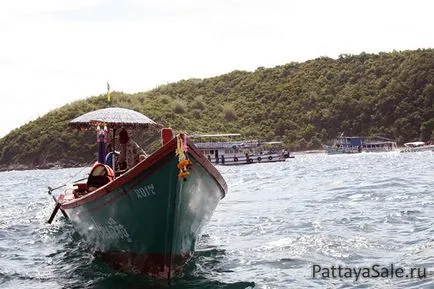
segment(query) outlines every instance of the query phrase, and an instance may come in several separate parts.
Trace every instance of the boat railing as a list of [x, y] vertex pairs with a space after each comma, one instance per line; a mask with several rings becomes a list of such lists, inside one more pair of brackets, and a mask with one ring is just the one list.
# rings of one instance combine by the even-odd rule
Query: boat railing
[[262, 154], [252, 153], [250, 154], [228, 154], [222, 155], [215, 157], [208, 155], [208, 160], [216, 164], [237, 164], [249, 163], [272, 162], [281, 161], [285, 160], [285, 156], [281, 154], [276, 153]]

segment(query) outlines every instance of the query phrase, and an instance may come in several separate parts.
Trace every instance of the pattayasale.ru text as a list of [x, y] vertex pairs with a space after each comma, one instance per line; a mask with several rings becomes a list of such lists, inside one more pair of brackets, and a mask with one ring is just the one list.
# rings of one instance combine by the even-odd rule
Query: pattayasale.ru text
[[341, 265], [323, 266], [315, 264], [312, 267], [312, 278], [332, 278], [336, 279], [338, 278], [345, 279], [350, 278], [356, 281], [361, 279], [376, 278], [415, 278], [424, 279], [430, 274], [426, 268], [420, 267], [405, 268], [392, 264], [385, 266], [377, 264], [367, 267], [350, 267]]

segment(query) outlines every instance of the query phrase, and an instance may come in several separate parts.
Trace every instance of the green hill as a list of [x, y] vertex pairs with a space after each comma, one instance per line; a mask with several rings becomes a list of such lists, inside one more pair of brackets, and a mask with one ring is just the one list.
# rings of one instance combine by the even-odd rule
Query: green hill
[[[337, 59], [323, 57], [301, 63], [291, 63], [271, 68], [260, 67], [255, 72], [235, 71], [213, 78], [184, 80], [159, 87], [151, 91], [132, 94], [112, 92], [113, 105], [136, 110], [167, 126], [192, 133], [242, 132], [245, 137], [252, 137], [264, 140], [282, 140], [290, 150], [318, 149], [324, 143], [343, 132], [347, 135], [380, 135], [395, 139], [400, 143], [419, 139], [428, 140], [432, 138], [434, 126], [434, 49], [375, 54], [342, 55]], [[74, 166], [86, 164], [95, 159], [96, 145], [94, 131], [75, 131], [67, 127], [68, 121], [77, 116], [91, 110], [106, 107], [106, 99], [103, 94], [68, 104], [14, 130], [0, 140], [0, 169], [46, 167], [55, 164], [63, 166]], [[142, 145], [151, 145], [151, 141], [142, 141]]]

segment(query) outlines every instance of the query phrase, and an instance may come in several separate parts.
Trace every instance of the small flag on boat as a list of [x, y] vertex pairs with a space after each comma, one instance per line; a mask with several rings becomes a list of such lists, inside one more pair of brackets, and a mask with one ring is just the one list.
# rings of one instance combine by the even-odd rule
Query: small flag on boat
[[110, 104], [111, 98], [111, 94], [110, 96], [111, 91], [110, 93], [110, 86], [108, 81], [107, 84], [107, 99]]

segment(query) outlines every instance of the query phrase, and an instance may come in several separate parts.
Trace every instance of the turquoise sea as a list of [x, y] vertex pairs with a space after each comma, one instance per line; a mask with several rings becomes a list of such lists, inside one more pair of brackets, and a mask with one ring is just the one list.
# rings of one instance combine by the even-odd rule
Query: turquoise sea
[[[172, 288], [434, 288], [434, 152], [419, 153], [368, 153], [330, 156], [323, 154], [299, 155], [282, 163], [267, 163], [233, 167], [218, 167], [228, 183], [229, 193], [219, 204], [211, 221], [205, 229], [196, 253], [182, 275], [173, 281]], [[168, 288], [166, 282], [151, 280], [114, 271], [92, 255], [91, 250], [74, 231], [71, 224], [59, 214], [51, 226], [46, 222], [54, 206], [47, 192], [48, 185], [54, 187], [84, 176], [88, 171], [82, 168], [68, 169], [0, 172], [1, 199], [0, 206], [0, 288]]]

